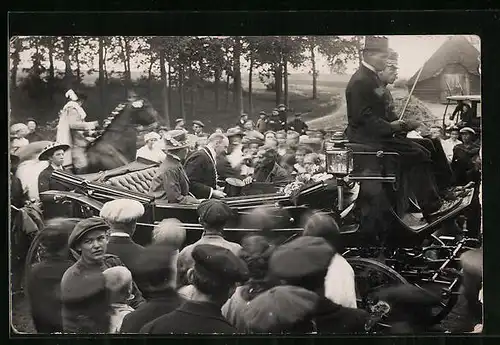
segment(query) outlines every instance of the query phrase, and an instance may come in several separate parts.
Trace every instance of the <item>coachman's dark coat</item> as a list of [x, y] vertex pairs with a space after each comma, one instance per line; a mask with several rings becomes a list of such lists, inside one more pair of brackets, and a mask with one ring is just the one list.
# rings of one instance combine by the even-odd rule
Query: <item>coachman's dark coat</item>
[[383, 150], [396, 152], [402, 154], [402, 165], [411, 166], [422, 163], [431, 163], [430, 152], [421, 146], [404, 137], [393, 137], [394, 133], [388, 120], [386, 91], [384, 86], [376, 73], [362, 65], [354, 74], [351, 78], [346, 89], [346, 93], [348, 124], [346, 131], [348, 139], [352, 142], [366, 144]]

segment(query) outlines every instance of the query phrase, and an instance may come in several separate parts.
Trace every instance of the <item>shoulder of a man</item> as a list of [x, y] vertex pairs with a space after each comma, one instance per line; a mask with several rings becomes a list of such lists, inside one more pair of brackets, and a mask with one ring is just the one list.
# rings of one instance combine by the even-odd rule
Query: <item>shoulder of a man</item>
[[82, 273], [81, 272], [78, 266], [78, 263], [75, 263], [67, 269], [64, 273], [61, 279], [61, 287], [65, 286], [68, 282], [69, 281], [78, 276]]

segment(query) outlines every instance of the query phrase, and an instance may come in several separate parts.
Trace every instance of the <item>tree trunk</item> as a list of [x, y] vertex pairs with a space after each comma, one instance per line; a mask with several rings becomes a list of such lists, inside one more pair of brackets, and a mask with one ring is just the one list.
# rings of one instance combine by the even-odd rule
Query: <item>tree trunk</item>
[[104, 101], [105, 97], [104, 96], [105, 74], [105, 67], [104, 42], [102, 37], [98, 37], [98, 44], [99, 73], [98, 80], [100, 96], [100, 101], [101, 109], [104, 105]]
[[275, 101], [277, 107], [280, 104], [282, 95], [281, 90], [282, 92], [282, 64], [279, 62], [275, 64], [274, 72], [275, 82]]
[[315, 45], [313, 44], [310, 45], [311, 60], [312, 70], [313, 82], [312, 99], [315, 100], [317, 99], [317, 74], [315, 56]]
[[288, 64], [287, 59], [285, 56], [283, 59], [283, 71], [284, 89], [284, 103], [287, 107], [289, 106], [288, 91], [288, 71], [287, 66]]
[[103, 70], [105, 78], [105, 81], [106, 85], [107, 85], [109, 81], [109, 77], [107, 67], [107, 48], [105, 44], [103, 44], [104, 55], [103, 58]]
[[75, 40], [75, 54], [76, 70], [77, 82], [80, 83], [82, 79], [81, 74], [80, 66], [80, 62], [79, 58], [80, 48], [79, 40], [77, 37]]
[[183, 63], [179, 63], [179, 86], [178, 84], [179, 89], [180, 107], [180, 113], [181, 117], [185, 120], [184, 99], [184, 68], [182, 64]]
[[172, 74], [173, 66], [172, 68], [171, 63], [169, 60], [168, 67], [168, 88], [167, 92], [168, 104], [168, 113], [171, 114], [172, 112]]
[[49, 96], [51, 100], [53, 99], [54, 91], [55, 74], [54, 63], [54, 38], [49, 36], [48, 45], [49, 67], [49, 77], [48, 82], [49, 92]]
[[71, 37], [63, 37], [63, 50], [64, 54], [63, 56], [63, 60], [65, 64], [65, 79], [67, 84], [66, 87], [70, 87], [70, 84], [72, 80], [73, 75], [72, 73], [71, 64], [70, 51]]
[[126, 73], [126, 80], [129, 86], [130, 85], [132, 84], [131, 77], [131, 69], [130, 65], [131, 55], [130, 44], [130, 40], [128, 37], [124, 37], [125, 55], [125, 59], [127, 68]]
[[120, 36], [119, 39], [121, 51], [120, 53], [124, 69], [123, 80], [125, 87], [125, 92], [126, 94], [129, 86], [128, 81], [128, 68], [126, 56], [125, 47], [124, 37]]
[[221, 71], [219, 68], [216, 68], [214, 74], [214, 88], [215, 106], [215, 110], [219, 110], [219, 106], [220, 106], [219, 102], [220, 88], [220, 80], [222, 72]]
[[226, 95], [225, 110], [227, 110], [229, 105], [230, 91], [230, 77], [231, 76], [227, 75], [226, 80]]
[[10, 72], [10, 78], [11, 88], [14, 89], [17, 87], [17, 80], [18, 68], [20, 61], [20, 53], [22, 49], [22, 42], [21, 38], [17, 37], [19, 38], [13, 38], [14, 42], [13, 43], [12, 64], [12, 66]]
[[240, 62], [241, 52], [241, 39], [238, 35], [235, 39], [234, 52], [234, 77], [233, 75], [234, 81], [234, 99], [236, 103], [236, 109], [239, 116], [243, 111], [243, 97], [242, 90]]
[[253, 71], [254, 63], [254, 59], [252, 54], [250, 57], [249, 75], [248, 88], [248, 107], [249, 105], [248, 111], [250, 115], [253, 113], [253, 106], [252, 87]]
[[190, 88], [189, 86], [190, 92], [190, 104], [191, 102], [190, 115], [191, 119], [195, 119], [195, 95], [196, 83], [194, 73], [194, 69], [192, 65], [190, 65], [189, 74]]
[[[150, 56], [149, 62], [148, 73], [148, 97], [151, 98], [151, 92], [153, 85], [152, 86], [153, 80], [152, 68], [155, 61], [155, 60], [152, 53]], [[161, 64], [161, 60], [160, 58], [160, 62]], [[161, 69], [161, 66], [160, 67]]]
[[[161, 50], [160, 51], [160, 64], [161, 80], [162, 90], [163, 106], [163, 110], [165, 122], [170, 128], [169, 107], [168, 96], [167, 75], [165, 65], [166, 61], [165, 57], [165, 53], [163, 49]], [[150, 74], [151, 76], [151, 71]]]

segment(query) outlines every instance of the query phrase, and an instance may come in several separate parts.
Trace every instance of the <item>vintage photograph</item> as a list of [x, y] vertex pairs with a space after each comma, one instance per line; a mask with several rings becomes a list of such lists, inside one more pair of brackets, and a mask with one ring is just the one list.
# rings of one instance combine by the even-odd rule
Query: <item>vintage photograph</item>
[[21, 334], [416, 334], [483, 333], [483, 267], [481, 197], [481, 38], [473, 35], [375, 35], [363, 36], [15, 36], [10, 39], [9, 58], [10, 307], [11, 333]]

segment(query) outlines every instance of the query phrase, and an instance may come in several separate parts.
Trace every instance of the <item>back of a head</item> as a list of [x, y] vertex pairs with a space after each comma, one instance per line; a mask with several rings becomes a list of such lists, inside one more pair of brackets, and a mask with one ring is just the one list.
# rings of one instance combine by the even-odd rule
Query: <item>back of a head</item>
[[127, 296], [131, 290], [132, 284], [132, 276], [130, 271], [126, 267], [122, 266], [116, 266], [107, 269], [103, 271], [105, 282], [106, 289], [111, 292], [112, 295], [121, 296]]
[[210, 144], [215, 144], [220, 142], [223, 140], [227, 139], [227, 137], [222, 133], [214, 133], [210, 135], [207, 142]]
[[340, 233], [339, 228], [336, 222], [332, 217], [327, 214], [319, 212], [312, 214], [305, 223], [304, 227], [303, 236], [320, 237], [324, 239], [331, 245], [336, 249], [340, 249]]
[[49, 255], [54, 255], [66, 250], [67, 250], [69, 254], [68, 241], [69, 236], [73, 230], [76, 225], [82, 219], [74, 218], [54, 218], [47, 221], [41, 235], [41, 243]]
[[239, 257], [244, 261], [245, 261], [248, 267], [250, 278], [257, 279], [262, 279], [267, 275], [268, 269], [268, 263], [272, 253], [273, 253], [274, 247], [266, 237], [259, 235], [252, 235], [243, 239], [241, 243], [242, 248], [239, 253]]
[[186, 230], [183, 225], [180, 221], [174, 218], [162, 220], [153, 230], [152, 235], [154, 244], [163, 244], [171, 246], [177, 249], [181, 248], [186, 238]]

